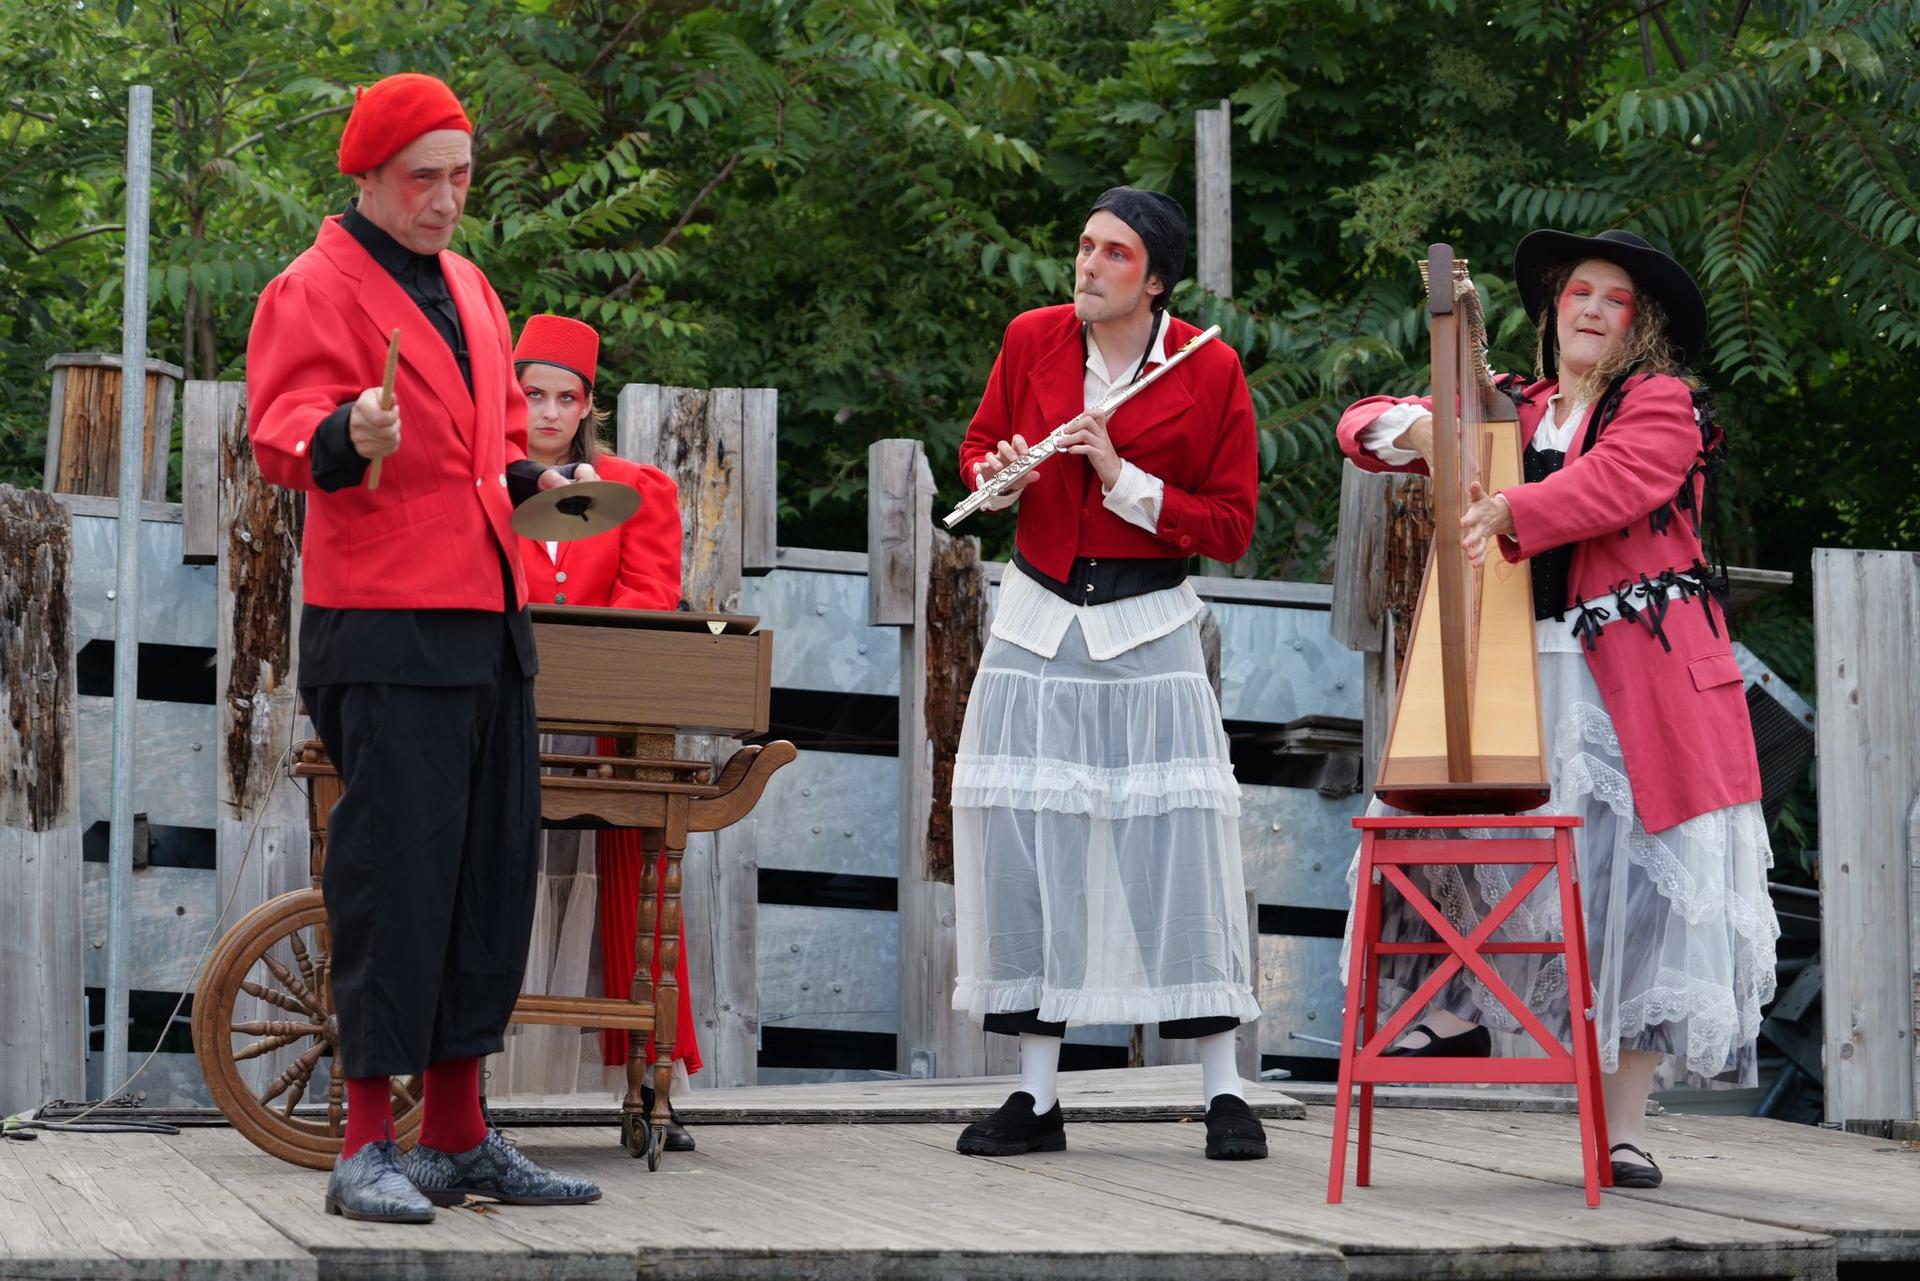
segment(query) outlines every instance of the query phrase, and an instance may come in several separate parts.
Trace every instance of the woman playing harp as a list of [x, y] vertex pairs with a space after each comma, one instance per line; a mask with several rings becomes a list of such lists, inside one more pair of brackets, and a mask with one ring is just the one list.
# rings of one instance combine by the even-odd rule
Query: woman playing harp
[[[1662, 1175], [1646, 1149], [1645, 1106], [1663, 1061], [1676, 1075], [1751, 1084], [1761, 1008], [1774, 992], [1775, 918], [1764, 880], [1771, 859], [1744, 690], [1700, 538], [1702, 507], [1725, 437], [1697, 407], [1688, 368], [1703, 351], [1708, 317], [1699, 289], [1679, 264], [1630, 232], [1608, 231], [1592, 238], [1543, 229], [1522, 239], [1514, 276], [1538, 335], [1538, 380], [1516, 391], [1527, 481], [1490, 497], [1475, 487], [1458, 529], [1464, 551], [1477, 565], [1491, 540], [1508, 562], [1528, 561], [1534, 588], [1539, 685], [1553, 798], [1544, 812], [1582, 815], [1576, 841], [1588, 935], [1606, 1115], [1617, 1186], [1656, 1187]], [[1433, 448], [1430, 400], [1379, 396], [1353, 404], [1338, 425], [1342, 449], [1362, 469], [1426, 472]], [[1491, 1053], [1489, 1026], [1511, 1029], [1511, 1016], [1471, 978], [1451, 982], [1426, 1018], [1389, 1053], [1460, 1056]], [[1505, 892], [1497, 868], [1429, 870], [1433, 899], [1466, 927]], [[1502, 973], [1538, 1012], [1554, 1008], [1566, 975], [1550, 961], [1506, 956]], [[1510, 937], [1538, 937], [1558, 924], [1544, 894], [1517, 913]], [[1382, 966], [1403, 1000], [1422, 978], [1417, 958]], [[1383, 935], [1404, 940], [1430, 937], [1409, 911], [1395, 920], [1391, 903]]]

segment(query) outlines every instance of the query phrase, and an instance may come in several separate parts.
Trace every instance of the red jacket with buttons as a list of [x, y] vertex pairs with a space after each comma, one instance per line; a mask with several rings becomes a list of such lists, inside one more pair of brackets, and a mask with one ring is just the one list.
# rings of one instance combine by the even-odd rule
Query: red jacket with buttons
[[[1743, 681], [1719, 606], [1704, 598], [1670, 600], [1660, 618], [1664, 645], [1646, 624], [1618, 616], [1617, 589], [1693, 567], [1704, 555], [1697, 532], [1683, 513], [1658, 523], [1649, 518], [1674, 500], [1683, 485], [1700, 486], [1689, 474], [1702, 443], [1689, 389], [1679, 378], [1659, 374], [1631, 382], [1615, 416], [1604, 425], [1591, 451], [1584, 451], [1587, 421], [1576, 430], [1561, 470], [1543, 480], [1502, 490], [1513, 515], [1514, 534], [1499, 540], [1504, 558], [1511, 563], [1571, 544], [1568, 605], [1594, 604], [1611, 616], [1584, 654], [1620, 741], [1638, 817], [1647, 831], [1658, 832], [1704, 812], [1761, 799], [1761, 785]], [[1426, 472], [1425, 463], [1391, 468], [1360, 445], [1360, 434], [1393, 404], [1417, 402], [1431, 409], [1431, 398], [1374, 396], [1356, 403], [1345, 412], [1337, 428], [1341, 448], [1362, 469]], [[1547, 381], [1528, 387], [1518, 413], [1524, 446], [1538, 428], [1558, 383]]]
[[[261, 292], [248, 342], [248, 431], [262, 474], [271, 483], [308, 492], [302, 558], [304, 598], [310, 604], [337, 608], [501, 610], [500, 553], [513, 568], [515, 601], [526, 602], [506, 480], [507, 464], [526, 457], [528, 412], [511, 365], [512, 334], [501, 304], [478, 267], [450, 251], [438, 255], [469, 349], [473, 386], [470, 394], [451, 350], [420, 309], [333, 216], [323, 222], [315, 242]], [[308, 453], [315, 432], [328, 413], [382, 382], [389, 334], [402, 332], [394, 399], [401, 416], [402, 444], [384, 463], [378, 490], [364, 483], [328, 493], [315, 487]]]
[[519, 549], [531, 602], [651, 610], [673, 610], [680, 603], [683, 535], [676, 484], [660, 469], [605, 453], [591, 463], [601, 479], [629, 485], [641, 493], [641, 508], [621, 526], [587, 538], [558, 543], [556, 555], [550, 557], [545, 543], [521, 537]]
[[[1067, 578], [1076, 557], [1174, 558], [1201, 555], [1228, 562], [1240, 559], [1250, 546], [1257, 500], [1257, 442], [1252, 405], [1238, 355], [1218, 339], [1197, 350], [1177, 367], [1115, 412], [1107, 427], [1118, 455], [1164, 483], [1158, 528], [1152, 534], [1106, 509], [1101, 484], [1083, 455], [1055, 454], [1018, 498], [1017, 546], [1031, 564], [1056, 579]], [[959, 451], [963, 483], [974, 488], [974, 464], [1018, 433], [1031, 445], [1085, 410], [1085, 349], [1071, 304], [1023, 312], [1009, 325], [983, 397]], [[1166, 350], [1175, 352], [1199, 331], [1171, 316], [1166, 323]]]

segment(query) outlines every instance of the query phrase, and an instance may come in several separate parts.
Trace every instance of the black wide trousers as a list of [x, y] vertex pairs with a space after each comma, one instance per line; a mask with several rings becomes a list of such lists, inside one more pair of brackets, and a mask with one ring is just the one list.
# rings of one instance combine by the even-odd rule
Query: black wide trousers
[[329, 820], [323, 891], [333, 938], [332, 984], [340, 1031], [339, 1068], [347, 1078], [418, 1073], [429, 1063], [498, 1051], [522, 982], [531, 935], [538, 857], [539, 799], [533, 681], [507, 660], [495, 684], [447, 687], [362, 683], [303, 687], [304, 703], [345, 785]]

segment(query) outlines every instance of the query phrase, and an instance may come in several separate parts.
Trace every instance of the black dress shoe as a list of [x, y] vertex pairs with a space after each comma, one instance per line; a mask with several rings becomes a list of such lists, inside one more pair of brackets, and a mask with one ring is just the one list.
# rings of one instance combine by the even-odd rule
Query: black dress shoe
[[1015, 1091], [999, 1109], [988, 1117], [966, 1127], [957, 1141], [957, 1151], [968, 1155], [1004, 1156], [1038, 1152], [1057, 1152], [1066, 1150], [1062, 1113], [1058, 1101], [1044, 1114], [1035, 1115], [1033, 1096], [1025, 1091]]
[[[682, 1124], [669, 1099], [669, 1120], [665, 1127], [664, 1149], [670, 1152], [691, 1152], [696, 1150], [696, 1141]], [[642, 1106], [650, 1120], [657, 1093], [650, 1087], [642, 1087]]]
[[1250, 1160], [1265, 1159], [1268, 1155], [1268, 1146], [1263, 1127], [1248, 1104], [1238, 1096], [1223, 1094], [1212, 1099], [1205, 1115], [1207, 1136], [1205, 1154], [1208, 1159], [1223, 1160]]
[[[1614, 1187], [1622, 1188], [1649, 1189], [1660, 1187], [1664, 1176], [1651, 1156], [1639, 1147], [1629, 1143], [1616, 1143], [1610, 1148], [1609, 1153]], [[1612, 1154], [1623, 1150], [1633, 1154], [1641, 1160], [1635, 1162], [1611, 1160]]]
[[1485, 1027], [1476, 1025], [1466, 1031], [1450, 1037], [1440, 1037], [1424, 1024], [1416, 1024], [1409, 1032], [1424, 1032], [1429, 1039], [1425, 1045], [1409, 1048], [1395, 1046], [1383, 1052], [1381, 1057], [1489, 1057], [1491, 1053], [1491, 1034]]

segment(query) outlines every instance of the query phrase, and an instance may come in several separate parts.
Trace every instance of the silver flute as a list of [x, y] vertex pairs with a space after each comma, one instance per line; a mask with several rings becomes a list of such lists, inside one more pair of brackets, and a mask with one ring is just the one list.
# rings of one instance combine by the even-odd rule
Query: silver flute
[[[1057, 452], [1064, 437], [1082, 414], [1057, 427], [1042, 440], [1031, 446], [977, 489], [942, 519], [946, 527], [951, 528], [993, 500], [1003, 495], [1008, 488]], [[1110, 414], [1172, 369], [1193, 352], [1220, 334], [1220, 326], [1214, 325], [1192, 338], [1163, 364], [1135, 382], [1112, 390], [1087, 412]]]

